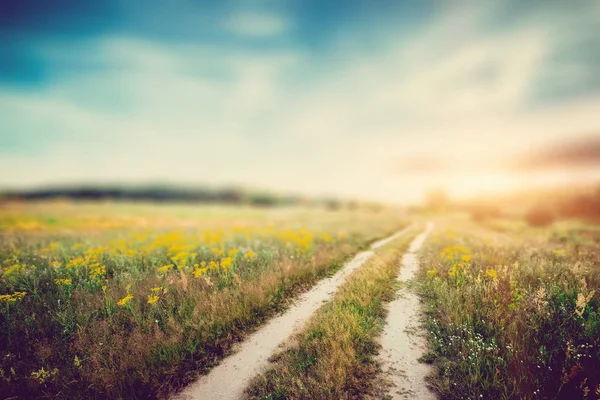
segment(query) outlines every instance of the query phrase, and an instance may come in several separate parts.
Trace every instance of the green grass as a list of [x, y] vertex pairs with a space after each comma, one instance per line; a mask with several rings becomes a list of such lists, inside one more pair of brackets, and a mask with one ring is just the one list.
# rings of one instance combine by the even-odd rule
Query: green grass
[[232, 345], [286, 306], [292, 297], [339, 268], [346, 259], [375, 239], [395, 231], [403, 224], [386, 212], [329, 212], [319, 209], [288, 209], [278, 210], [180, 206], [136, 206], [125, 204], [74, 204], [39, 203], [13, 205], [0, 211], [4, 227], [0, 232], [3, 239], [0, 250], [0, 397], [117, 398], [162, 398], [207, 371], [232, 350]]
[[491, 399], [600, 399], [600, 254], [598, 247], [600, 236], [597, 229], [562, 223], [552, 228], [537, 229], [501, 222], [502, 230], [489, 229], [464, 220], [450, 219], [440, 226], [423, 251], [418, 288], [426, 302], [427, 324], [431, 352], [428, 356], [437, 368], [430, 382], [443, 399], [485, 398]]
[[294, 336], [284, 351], [275, 357], [273, 366], [261, 376], [255, 378], [247, 391], [248, 398], [257, 399], [337, 399], [360, 398], [373, 389], [372, 385], [378, 373], [378, 369], [375, 357], [378, 352], [377, 336], [381, 333], [385, 320], [385, 304], [393, 299], [397, 286], [396, 276], [399, 270], [400, 257], [407, 247], [410, 238], [408, 234], [384, 248], [363, 266], [350, 275], [331, 301], [319, 309], [309, 321], [304, 329]]

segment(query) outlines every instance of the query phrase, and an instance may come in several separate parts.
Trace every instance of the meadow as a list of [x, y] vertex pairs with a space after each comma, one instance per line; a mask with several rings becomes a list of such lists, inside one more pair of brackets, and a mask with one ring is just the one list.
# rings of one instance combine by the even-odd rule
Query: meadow
[[256, 208], [243, 206], [187, 205], [160, 205], [136, 203], [84, 203], [53, 201], [54, 202], [3, 203], [0, 215], [0, 397], [103, 398], [163, 398], [207, 371], [230, 352], [233, 345], [284, 308], [299, 293], [336, 270], [350, 257], [376, 239], [396, 231], [406, 224], [396, 210], [355, 208], [334, 210], [317, 207]]
[[421, 255], [422, 267], [417, 286], [424, 303], [426, 333], [431, 349], [422, 361], [433, 363], [436, 371], [429, 383], [442, 399], [600, 399], [600, 228], [575, 221], [558, 221], [546, 227], [532, 227], [521, 220], [491, 219], [478, 223], [466, 218], [439, 218], [437, 231], [430, 239]]

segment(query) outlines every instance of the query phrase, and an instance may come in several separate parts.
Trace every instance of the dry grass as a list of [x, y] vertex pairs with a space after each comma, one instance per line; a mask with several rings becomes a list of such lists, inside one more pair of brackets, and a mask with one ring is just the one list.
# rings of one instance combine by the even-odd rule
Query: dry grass
[[264, 374], [255, 378], [247, 391], [248, 397], [254, 399], [340, 399], [359, 398], [369, 391], [378, 370], [375, 357], [378, 351], [377, 337], [380, 333], [385, 322], [385, 303], [393, 299], [397, 284], [395, 278], [398, 273], [400, 258], [407, 246], [411, 235], [407, 234], [389, 245], [362, 267], [351, 275], [335, 295], [332, 301], [320, 308], [302, 331], [295, 335], [285, 350], [274, 358], [274, 365]]
[[434, 361], [438, 371], [430, 382], [443, 399], [485, 398], [491, 399], [600, 399], [600, 254], [598, 250], [600, 238], [598, 230], [579, 225], [565, 224], [543, 229], [535, 229], [521, 225], [502, 224], [501, 232], [486, 229], [467, 221], [452, 219], [433, 236], [426, 246], [423, 256], [419, 287], [428, 309], [427, 328], [432, 351], [427, 358]]
[[[337, 214], [324, 216], [323, 211], [297, 210], [290, 215], [278, 214], [274, 220], [262, 219], [272, 211], [220, 210], [219, 218], [211, 216], [208, 229], [185, 229], [177, 222], [175, 231], [155, 228], [151, 207], [142, 213], [144, 230], [134, 224], [125, 229], [110, 222], [125, 218], [122, 209], [104, 205], [104, 221], [91, 229], [88, 221], [98, 221], [73, 213], [62, 228], [60, 217], [53, 220], [53, 229], [38, 225], [34, 230], [16, 231], [19, 220], [3, 220], [13, 228], [3, 232], [6, 238], [0, 251], [0, 357], [0, 396], [79, 398], [161, 398], [208, 370], [231, 350], [232, 345], [286, 306], [292, 297], [340, 267], [345, 260], [376, 237], [387, 234], [401, 226], [400, 222], [384, 214]], [[31, 210], [31, 220], [46, 221], [53, 207]], [[190, 213], [201, 222], [202, 212], [180, 206], [171, 210], [174, 216]], [[168, 211], [163, 205], [158, 213], [162, 222], [167, 221]], [[306, 229], [288, 229], [288, 225], [296, 227], [300, 217]], [[86, 205], [101, 216], [102, 209]], [[28, 210], [19, 209], [19, 216], [27, 215]]]

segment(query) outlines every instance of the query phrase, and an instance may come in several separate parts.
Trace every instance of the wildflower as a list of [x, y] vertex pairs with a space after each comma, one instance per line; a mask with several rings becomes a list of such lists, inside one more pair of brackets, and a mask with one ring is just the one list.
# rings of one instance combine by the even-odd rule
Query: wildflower
[[249, 251], [247, 251], [244, 255], [244, 259], [250, 259], [254, 257], [255, 255], [255, 253], [251, 250]]
[[552, 253], [558, 256], [564, 255], [566, 252], [566, 250], [562, 249], [554, 249], [553, 248]]
[[223, 269], [226, 269], [230, 267], [233, 263], [233, 259], [231, 257], [227, 257], [223, 259], [220, 264]]
[[433, 277], [435, 277], [437, 273], [437, 271], [432, 269], [433, 270], [429, 270], [426, 272], [428, 276]]
[[218, 248], [214, 247], [211, 249], [213, 253], [214, 254], [217, 256], [220, 256], [224, 254], [224, 249], [220, 249]]
[[19, 301], [21, 301], [27, 293], [25, 292], [16, 292], [12, 294], [10, 294], [0, 295], [0, 302], [13, 303]]
[[184, 266], [190, 258], [196, 257], [194, 253], [190, 253], [186, 251], [182, 251], [173, 256], [172, 259], [178, 266]]
[[128, 303], [134, 296], [129, 294], [123, 298], [119, 300], [117, 304], [120, 306], [124, 306], [124, 305], [128, 304]]
[[495, 281], [496, 280], [498, 280], [498, 276], [496, 271], [493, 269], [487, 269], [484, 275], [485, 278], [490, 278]]
[[58, 285], [70, 285], [72, 284], [72, 280], [69, 278], [66, 278], [62, 279], [55, 279], [55, 283]]
[[3, 272], [5, 278], [13, 274], [23, 271], [25, 268], [25, 264], [19, 264], [17, 263], [3, 268]]
[[161, 267], [157, 268], [158, 271], [164, 273], [168, 272], [168, 271], [174, 267], [174, 265], [172, 264], [168, 264]]
[[106, 273], [106, 267], [103, 265], [98, 264], [100, 263], [95, 263], [90, 266], [90, 278], [95, 279], [99, 279], [103, 277]]
[[235, 248], [228, 250], [228, 256], [230, 257], [234, 257], [239, 251], [239, 250]]
[[66, 264], [66, 268], [73, 268], [80, 267], [86, 264], [86, 260], [82, 257], [76, 257], [72, 259]]
[[150, 289], [152, 290], [150, 291], [154, 292], [158, 292], [162, 290], [164, 288], [160, 287], [155, 287]]
[[205, 274], [208, 269], [207, 267], [203, 268], [197, 267], [194, 271], [194, 277], [197, 278], [198, 278]]
[[153, 304], [157, 302], [159, 300], [160, 296], [158, 295], [149, 295], [148, 298], [147, 303], [149, 304]]

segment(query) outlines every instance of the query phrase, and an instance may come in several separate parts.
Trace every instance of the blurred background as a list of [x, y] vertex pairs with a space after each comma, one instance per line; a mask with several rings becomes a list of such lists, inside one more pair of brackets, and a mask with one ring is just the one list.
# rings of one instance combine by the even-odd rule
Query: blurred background
[[444, 204], [447, 198], [483, 202], [491, 196], [518, 199], [535, 191], [537, 201], [577, 193], [593, 202], [585, 206], [596, 213], [600, 165], [600, 2], [592, 0], [420, 1], [331, 0], [327, 1], [160, 1], [4, 0], [0, 11], [0, 185], [6, 196], [41, 198], [58, 195], [140, 198], [152, 197], [216, 201], [247, 196], [265, 202], [263, 193], [277, 193], [284, 199], [306, 196], [410, 204], [426, 200], [433, 204]]

